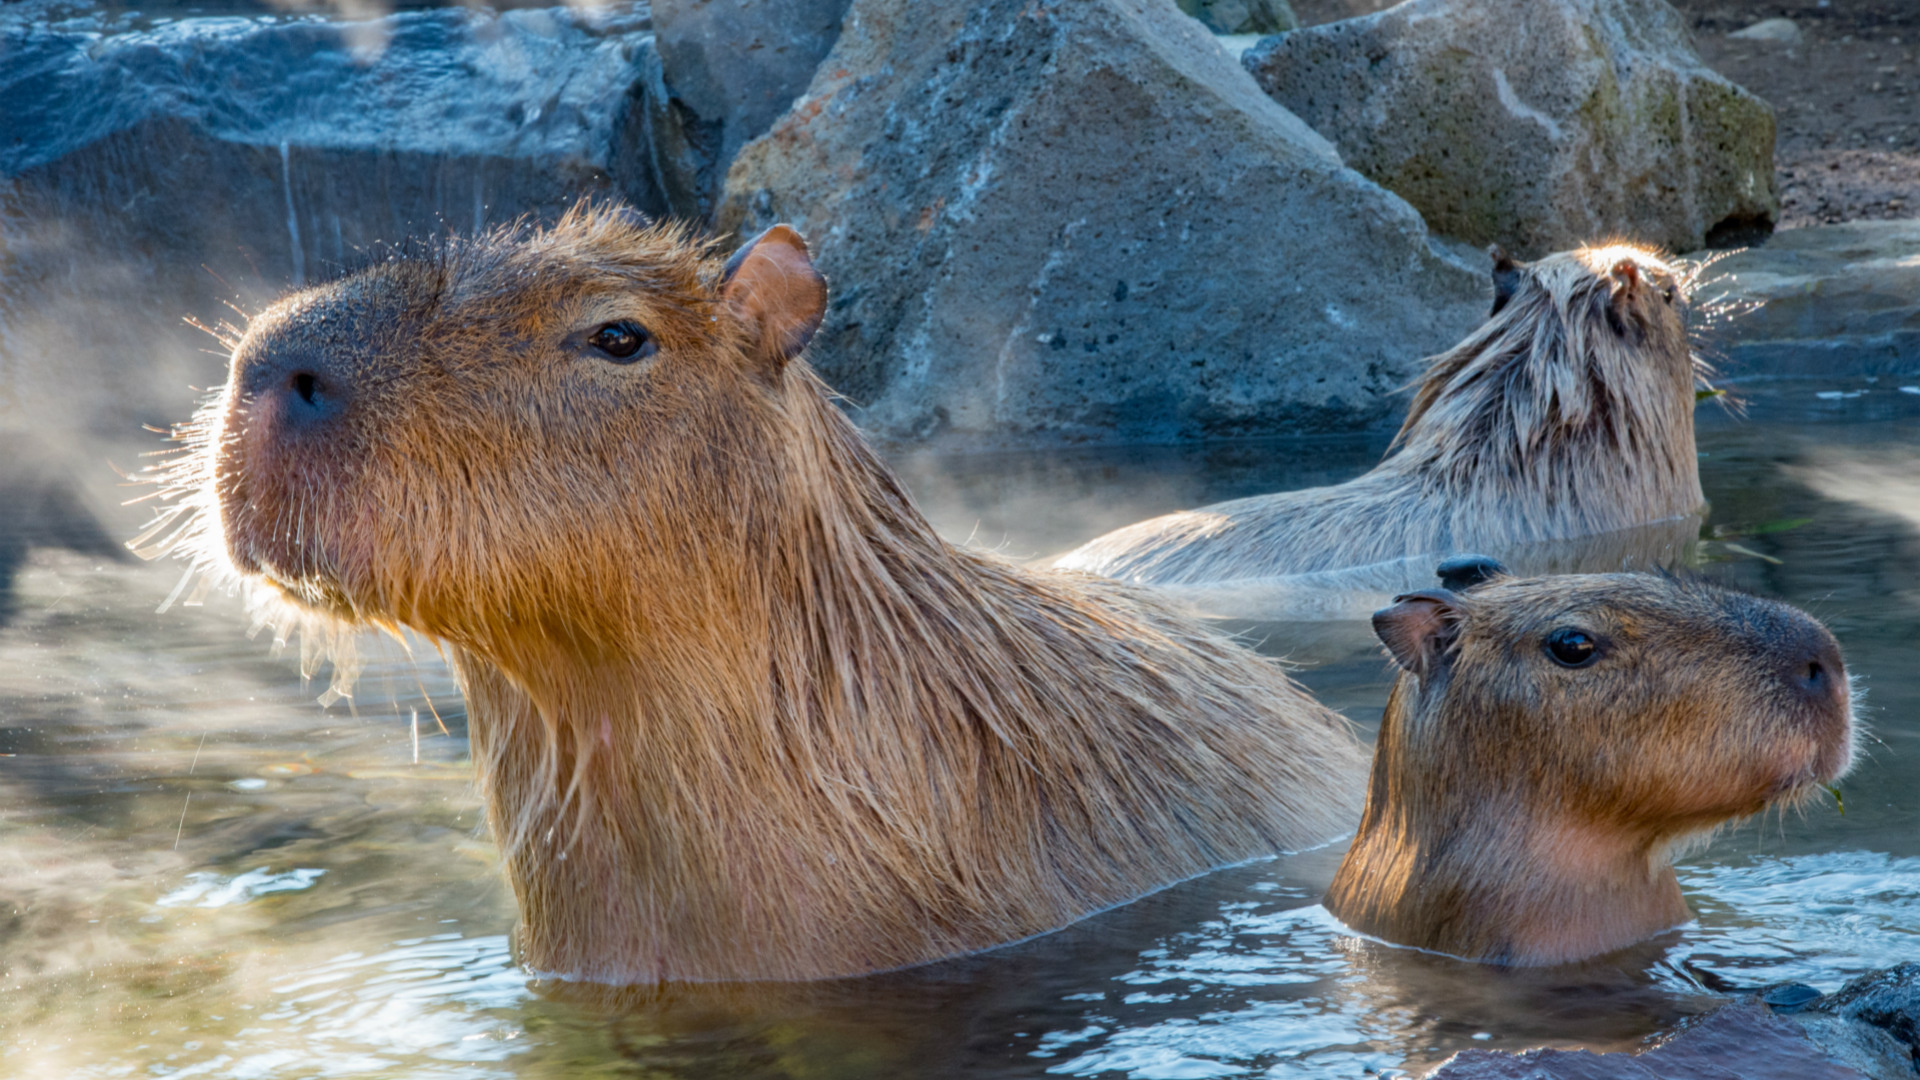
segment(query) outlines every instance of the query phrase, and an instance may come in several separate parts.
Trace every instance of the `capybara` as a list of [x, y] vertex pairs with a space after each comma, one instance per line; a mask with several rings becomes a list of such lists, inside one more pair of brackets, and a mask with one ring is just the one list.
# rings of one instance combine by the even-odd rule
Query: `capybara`
[[[1694, 533], [1705, 501], [1698, 479], [1693, 416], [1698, 365], [1685, 326], [1687, 275], [1644, 248], [1615, 245], [1559, 253], [1525, 265], [1495, 252], [1495, 298], [1490, 319], [1454, 348], [1431, 359], [1388, 457], [1369, 473], [1341, 485], [1250, 497], [1152, 519], [1105, 534], [1057, 560], [1055, 565], [1157, 586], [1200, 587], [1318, 575], [1324, 585], [1330, 572], [1408, 560], [1402, 583], [1415, 582], [1438, 557], [1465, 551], [1487, 552], [1528, 565], [1517, 548], [1676, 521], [1682, 546]], [[1641, 548], [1652, 538], [1656, 550], [1643, 561], [1667, 561], [1682, 554], [1657, 530], [1633, 540]], [[1601, 545], [1577, 569], [1621, 569], [1613, 546]], [[1244, 590], [1228, 589], [1221, 614], [1249, 614]]]
[[256, 316], [233, 348], [229, 384], [182, 433], [189, 445], [168, 481], [180, 506], [175, 550], [337, 626], [407, 627], [444, 644], [468, 701], [474, 758], [521, 915], [520, 956], [532, 969], [599, 981], [807, 979], [874, 972], [1017, 941], [1220, 865], [1327, 840], [1352, 826], [1364, 791], [1365, 752], [1345, 723], [1263, 658], [1129, 587], [1093, 576], [1037, 570], [944, 543], [799, 355], [820, 320], [828, 294], [797, 232], [777, 225], [725, 262], [672, 227], [646, 228], [614, 209], [577, 208], [554, 226], [496, 232], [424, 257], [400, 257], [289, 297]]
[[1443, 588], [1406, 595], [1374, 617], [1375, 630], [1400, 669], [1377, 741], [1363, 820], [1324, 903], [1351, 927], [1389, 941], [1507, 965], [1545, 965], [1601, 954], [1678, 926], [1691, 917], [1672, 868], [1675, 849], [1728, 821], [1807, 796], [1850, 768], [1854, 737], [1850, 690], [1839, 647], [1824, 626], [1790, 606], [1665, 573], [1512, 577], [1489, 558], [1443, 563]]

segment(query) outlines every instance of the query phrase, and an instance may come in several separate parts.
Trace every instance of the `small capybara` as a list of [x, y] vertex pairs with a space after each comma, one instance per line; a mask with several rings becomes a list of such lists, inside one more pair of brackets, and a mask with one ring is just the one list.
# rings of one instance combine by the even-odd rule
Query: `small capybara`
[[290, 607], [277, 617], [336, 627], [407, 627], [444, 644], [468, 701], [474, 759], [521, 915], [520, 956], [532, 969], [600, 982], [811, 979], [892, 969], [1016, 941], [1226, 863], [1324, 841], [1351, 827], [1360, 807], [1366, 755], [1346, 724], [1263, 658], [1129, 587], [1093, 576], [1037, 570], [944, 543], [799, 355], [820, 320], [828, 292], [797, 232], [777, 225], [724, 262], [674, 228], [644, 228], [619, 211], [581, 207], [553, 226], [496, 232], [421, 258], [401, 257], [287, 298], [254, 318], [233, 349], [230, 382], [181, 433], [187, 447], [165, 480], [175, 500], [156, 542]]
[[[1693, 416], [1699, 364], [1690, 347], [1685, 320], [1687, 275], [1645, 249], [1619, 245], [1564, 252], [1524, 265], [1495, 252], [1495, 298], [1490, 318], [1461, 344], [1431, 359], [1389, 456], [1371, 472], [1342, 485], [1250, 497], [1152, 519], [1108, 533], [1059, 558], [1054, 565], [1156, 586], [1203, 587], [1300, 577], [1335, 586], [1329, 575], [1352, 568], [1404, 562], [1399, 580], [1410, 585], [1439, 557], [1468, 550], [1529, 561], [1515, 549], [1675, 521], [1680, 544], [1693, 535], [1705, 501], [1698, 479]], [[1616, 546], [1599, 545], [1578, 568], [1620, 569]], [[1244, 589], [1228, 589], [1218, 613], [1253, 615]], [[1662, 534], [1635, 538], [1637, 547], [1675, 548]], [[1647, 562], [1678, 556], [1657, 550]]]
[[1362, 933], [1463, 958], [1513, 965], [1551, 965], [1611, 951], [1684, 923], [1691, 917], [1671, 866], [1676, 848], [1728, 821], [1807, 796], [1850, 768], [1854, 737], [1850, 689], [1839, 646], [1822, 624], [1790, 606], [1663, 573], [1514, 578], [1490, 559], [1467, 557], [1441, 565], [1444, 588], [1404, 596], [1374, 617], [1375, 631], [1400, 669], [1380, 730], [1362, 823], [1324, 901], [1328, 911]]

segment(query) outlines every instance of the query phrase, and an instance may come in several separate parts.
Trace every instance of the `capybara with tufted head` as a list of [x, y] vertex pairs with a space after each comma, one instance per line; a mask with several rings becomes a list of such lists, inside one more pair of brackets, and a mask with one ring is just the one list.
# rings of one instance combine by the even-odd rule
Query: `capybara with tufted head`
[[[1694, 532], [1705, 501], [1698, 479], [1693, 419], [1698, 363], [1690, 347], [1685, 317], [1687, 274], [1646, 249], [1617, 245], [1559, 253], [1525, 265], [1495, 251], [1495, 298], [1490, 319], [1454, 348], [1431, 359], [1389, 456], [1371, 472], [1342, 485], [1250, 497], [1151, 519], [1105, 535], [1058, 559], [1055, 565], [1152, 585], [1197, 587], [1310, 575], [1413, 559], [1421, 575], [1434, 557], [1465, 551], [1490, 551], [1508, 558], [1527, 545], [1612, 533], [1658, 522], [1678, 521], [1677, 544], [1649, 532], [1656, 548], [1645, 561], [1669, 560]], [[1619, 569], [1618, 552], [1599, 544], [1592, 568]]]
[[212, 573], [231, 572], [321, 626], [409, 628], [444, 643], [468, 700], [474, 757], [521, 915], [520, 955], [532, 969], [600, 981], [808, 979], [891, 969], [1015, 941], [1226, 863], [1323, 841], [1350, 827], [1359, 809], [1366, 758], [1347, 725], [1266, 660], [1132, 589], [1097, 577], [1035, 570], [943, 542], [799, 356], [828, 298], [799, 235], [777, 225], [724, 263], [673, 228], [644, 228], [614, 210], [580, 208], [550, 228], [509, 230], [381, 265], [290, 297], [257, 316], [233, 349], [230, 383], [183, 434], [189, 447], [167, 477], [176, 505], [155, 536]]
[[1508, 965], [1549, 965], [1612, 951], [1690, 919], [1671, 864], [1676, 848], [1731, 820], [1804, 797], [1843, 774], [1852, 762], [1854, 730], [1849, 686], [1839, 647], [1823, 625], [1787, 605], [1660, 573], [1511, 578], [1491, 559], [1459, 559], [1441, 567], [1447, 588], [1406, 595], [1374, 617], [1375, 630], [1400, 669], [1379, 734], [1363, 821], [1325, 901], [1326, 908], [1355, 929], [1397, 943]]

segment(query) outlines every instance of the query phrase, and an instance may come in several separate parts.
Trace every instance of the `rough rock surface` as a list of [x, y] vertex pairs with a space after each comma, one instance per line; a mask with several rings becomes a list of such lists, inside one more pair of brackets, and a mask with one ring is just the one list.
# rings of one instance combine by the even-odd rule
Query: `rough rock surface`
[[1421, 211], [1433, 231], [1481, 244], [1500, 243], [1529, 257], [1614, 235], [1685, 252], [1730, 235], [1763, 231], [1779, 212], [1771, 161], [1775, 129], [1772, 108], [1704, 66], [1683, 21], [1663, 0], [1411, 0], [1374, 15], [1305, 29], [1262, 41], [1242, 57], [1264, 90], [1334, 142], [1349, 165], [1401, 195]]
[[858, 0], [805, 98], [733, 163], [719, 224], [749, 233], [775, 220], [793, 221], [811, 240], [836, 295], [811, 353], [827, 379], [863, 408], [858, 421], [883, 437], [979, 445], [1057, 439], [1155, 441], [1353, 427], [1383, 418], [1419, 358], [1451, 343], [1485, 313], [1487, 278], [1435, 255], [1419, 217], [1406, 203], [1343, 166], [1326, 142], [1264, 95], [1200, 25], [1163, 0], [1000, 0], [968, 5]]
[[666, 86], [675, 107], [682, 110], [681, 127], [695, 132], [704, 158], [700, 163], [700, 217], [709, 217], [730, 161], [745, 142], [764, 133], [809, 85], [819, 64], [837, 40], [849, 0], [652, 0], [652, 15]]
[[1793, 1021], [1778, 1016], [1757, 1001], [1731, 1004], [1684, 1028], [1657, 1047], [1639, 1054], [1544, 1049], [1521, 1052], [1466, 1050], [1429, 1075], [1428, 1080], [1866, 1080], [1862, 1074], [1829, 1058]]
[[1757, 378], [1813, 378], [1920, 375], [1920, 221], [1862, 221], [1777, 232], [1764, 244], [1716, 260], [1704, 272], [1695, 297], [1711, 321], [1716, 307], [1731, 306], [1735, 309], [1718, 318], [1703, 340], [1724, 377], [1735, 382]]
[[376, 243], [477, 228], [528, 213], [552, 213], [586, 192], [618, 193], [650, 213], [679, 210], [689, 194], [660, 148], [672, 148], [646, 7], [412, 10], [373, 20], [341, 21], [305, 16], [197, 17], [151, 22], [105, 11], [63, 20], [30, 3], [0, 14], [0, 114], [8, 118], [0, 148], [0, 412], [71, 407], [67, 421], [112, 427], [182, 415], [192, 383], [204, 386], [221, 378], [213, 342], [181, 321], [235, 318], [225, 302], [249, 309], [286, 287], [329, 275]]
[[1826, 996], [1810, 1006], [1811, 1011], [1868, 1024], [1885, 1032], [1904, 1046], [1910, 1057], [1910, 1064], [1920, 1065], [1920, 963], [1909, 962], [1856, 978], [1834, 993]]

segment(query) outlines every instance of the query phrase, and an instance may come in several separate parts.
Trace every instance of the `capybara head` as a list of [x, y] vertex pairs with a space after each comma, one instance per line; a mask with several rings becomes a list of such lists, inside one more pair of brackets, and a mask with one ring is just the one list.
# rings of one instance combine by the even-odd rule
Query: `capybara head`
[[755, 416], [779, 408], [774, 390], [786, 361], [803, 347], [824, 310], [825, 287], [793, 230], [777, 226], [725, 264], [675, 229], [648, 229], [622, 211], [580, 208], [551, 230], [520, 229], [449, 245], [431, 258], [399, 258], [291, 297], [257, 315], [234, 347], [230, 384], [199, 420], [210, 445], [217, 534], [237, 571], [267, 582], [297, 605], [352, 624], [405, 624], [454, 641], [469, 641], [557, 619], [585, 644], [619, 620], [594, 583], [701, 556], [688, 546], [753, 528], [739, 457], [754, 455]]
[[[1492, 252], [1495, 296], [1488, 321], [1459, 345], [1434, 359], [1423, 378], [1397, 440], [1411, 447], [1421, 437], [1462, 446], [1492, 437], [1515, 442], [1515, 449], [1532, 450], [1563, 432], [1599, 427], [1615, 437], [1628, 438], [1633, 425], [1656, 421], [1677, 404], [1691, 412], [1695, 380], [1706, 371], [1691, 349], [1686, 322], [1690, 274], [1648, 249], [1624, 243], [1559, 252], [1530, 263], [1517, 262], [1496, 247]], [[1652, 430], [1634, 434], [1650, 446], [1618, 448], [1625, 453], [1648, 450], [1671, 432]], [[1685, 451], [1693, 453], [1689, 428]]]
[[[1675, 844], [1736, 818], [1803, 796], [1844, 773], [1852, 761], [1854, 732], [1848, 680], [1837, 642], [1819, 622], [1787, 605], [1668, 575], [1618, 574], [1513, 579], [1488, 560], [1462, 559], [1441, 567], [1452, 588], [1405, 595], [1373, 618], [1376, 632], [1401, 670], [1381, 730], [1363, 825], [1329, 899], [1329, 908], [1351, 923], [1392, 940], [1463, 955], [1521, 963], [1558, 961], [1628, 943], [1687, 918], [1668, 865]], [[1599, 905], [1588, 912], [1571, 895]]]

